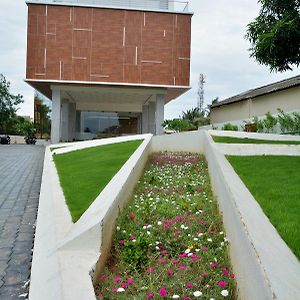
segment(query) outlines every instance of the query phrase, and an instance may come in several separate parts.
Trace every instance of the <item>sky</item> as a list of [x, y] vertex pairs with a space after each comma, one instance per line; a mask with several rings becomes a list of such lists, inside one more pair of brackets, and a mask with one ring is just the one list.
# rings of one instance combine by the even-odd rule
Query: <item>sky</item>
[[[192, 20], [191, 76], [191, 83], [192, 89], [188, 92], [165, 106], [165, 119], [178, 117], [184, 111], [197, 106], [198, 79], [201, 72], [206, 78], [204, 88], [205, 106], [211, 103], [214, 98], [218, 97], [222, 100], [253, 88], [300, 74], [300, 69], [282, 73], [271, 73], [267, 67], [258, 64], [254, 59], [249, 57], [249, 42], [244, 39], [247, 25], [258, 15], [260, 7], [256, 0], [189, 0], [190, 10], [194, 12]], [[0, 70], [11, 83], [11, 93], [24, 95], [24, 101], [17, 114], [33, 116], [33, 98], [34, 90], [24, 82], [25, 74], [26, 55], [27, 7], [24, 0], [0, 0]]]

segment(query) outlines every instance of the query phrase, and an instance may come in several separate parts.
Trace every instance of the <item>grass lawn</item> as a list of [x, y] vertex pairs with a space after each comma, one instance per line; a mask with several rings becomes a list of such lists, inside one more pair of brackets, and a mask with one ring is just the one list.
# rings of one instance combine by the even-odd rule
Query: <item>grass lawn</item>
[[233, 144], [231, 143], [240, 144], [274, 144], [293, 145], [300, 145], [300, 141], [282, 141], [268, 140], [264, 140], [245, 138], [228, 137], [224, 136], [214, 136], [212, 135], [214, 142], [219, 143], [224, 143]]
[[142, 140], [137, 140], [135, 141], [125, 142], [107, 145], [80, 150], [58, 155], [53, 155], [54, 159], [63, 191], [72, 217], [73, 222], [76, 222], [96, 198], [112, 178], [120, 169], [142, 142]]
[[300, 157], [278, 156], [227, 156], [227, 158], [262, 208], [264, 212], [278, 231], [281, 236], [300, 260], [300, 171]]

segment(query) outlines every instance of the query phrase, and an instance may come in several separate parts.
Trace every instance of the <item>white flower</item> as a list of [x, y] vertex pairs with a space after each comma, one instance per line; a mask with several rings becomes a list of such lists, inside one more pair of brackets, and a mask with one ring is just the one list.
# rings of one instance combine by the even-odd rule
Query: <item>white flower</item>
[[199, 233], [198, 236], [199, 237], [203, 236], [203, 233]]
[[148, 225], [147, 228], [151, 228], [152, 226], [153, 225]]
[[120, 231], [120, 227], [118, 225], [116, 229], [118, 230], [116, 231]]
[[194, 241], [198, 241], [198, 238], [194, 238]]
[[150, 231], [147, 231], [147, 235], [151, 235]]
[[179, 295], [175, 295], [175, 294], [171, 297], [174, 299], [179, 299], [180, 298]]
[[207, 239], [208, 242], [212, 242], [212, 239], [210, 238]]
[[221, 293], [221, 294], [223, 297], [227, 297], [229, 294], [230, 293], [226, 290], [222, 290]]
[[198, 297], [202, 296], [202, 292], [198, 291], [196, 291], [192, 294], [196, 297]]
[[134, 240], [133, 238], [132, 242], [136, 242], [135, 238]]
[[186, 254], [190, 253], [191, 250], [190, 249], [186, 249], [185, 252]]
[[222, 231], [218, 233], [221, 235], [223, 235], [223, 231]]
[[182, 230], [183, 228], [184, 230], [185, 226], [183, 224], [180, 226]]
[[197, 252], [198, 252], [201, 250], [199, 249], [194, 250]]
[[157, 223], [159, 226], [163, 224], [161, 223], [163, 222], [159, 221]]
[[125, 289], [121, 287], [122, 288], [118, 288], [117, 291], [118, 292], [125, 292]]
[[210, 298], [210, 300], [216, 300], [214, 298]]
[[144, 224], [143, 229], [147, 229], [147, 226], [145, 225]]
[[160, 250], [160, 249], [157, 245], [155, 248], [156, 250]]
[[194, 254], [192, 253], [190, 253], [189, 252], [188, 257], [190, 257]]

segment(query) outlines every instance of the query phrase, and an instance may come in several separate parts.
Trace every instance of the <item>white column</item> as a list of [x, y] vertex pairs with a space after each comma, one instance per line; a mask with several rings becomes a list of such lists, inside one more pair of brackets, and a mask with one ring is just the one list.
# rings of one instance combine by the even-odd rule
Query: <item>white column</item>
[[60, 142], [61, 132], [61, 94], [59, 89], [55, 88], [53, 89], [52, 90], [52, 109], [51, 128], [51, 142], [54, 143], [58, 143]]
[[64, 142], [68, 142], [69, 140], [68, 135], [69, 137], [69, 101], [68, 99], [64, 99], [62, 100], [61, 111], [61, 141]]
[[150, 102], [149, 105], [149, 111], [148, 128], [148, 132], [154, 134], [155, 136], [156, 132], [156, 122], [155, 118], [156, 102]]
[[73, 141], [75, 138], [76, 119], [76, 103], [69, 103], [69, 125], [68, 139], [69, 141]]
[[149, 125], [148, 127], [149, 119], [149, 106], [147, 105], [143, 105], [142, 110], [142, 132], [143, 134], [148, 133], [149, 133]]
[[155, 134], [158, 135], [163, 135], [164, 133], [164, 129], [162, 125], [162, 124], [164, 121], [164, 110], [165, 100], [165, 96], [161, 94], [157, 94], [159, 95], [156, 95], [156, 100], [155, 105], [156, 103], [155, 114]]

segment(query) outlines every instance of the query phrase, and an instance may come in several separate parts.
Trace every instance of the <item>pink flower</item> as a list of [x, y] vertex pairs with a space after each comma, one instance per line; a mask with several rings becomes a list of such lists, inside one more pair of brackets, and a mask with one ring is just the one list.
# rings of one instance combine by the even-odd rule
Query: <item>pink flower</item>
[[229, 273], [229, 271], [225, 268], [223, 272], [224, 275], [228, 275]]
[[149, 268], [145, 271], [150, 274], [153, 273], [153, 269], [151, 268]]
[[234, 274], [230, 274], [231, 279], [232, 278], [235, 278], [235, 275]]
[[208, 249], [208, 247], [202, 247], [201, 250], [203, 251], [207, 251]]
[[122, 288], [126, 289], [127, 287], [127, 286], [124, 282], [121, 286]]
[[167, 295], [167, 290], [165, 288], [161, 288], [159, 292], [159, 295], [163, 297]]
[[225, 285], [227, 285], [225, 281], [220, 281], [219, 280], [218, 285], [223, 288], [227, 286]]
[[168, 262], [168, 260], [167, 259], [163, 259], [159, 262], [162, 264], [164, 264]]
[[104, 275], [100, 275], [99, 279], [101, 280], [99, 281], [105, 281], [107, 278], [107, 276], [103, 274]]
[[152, 299], [154, 296], [154, 294], [152, 293], [148, 293], [147, 295], [147, 299]]
[[211, 268], [216, 268], [217, 266], [217, 264], [216, 263], [212, 263], [210, 264]]
[[188, 296], [184, 296], [184, 300], [189, 300]]
[[130, 238], [131, 241], [136, 239], [135, 236], [131, 235]]
[[208, 277], [210, 275], [208, 273], [204, 273], [200, 275], [203, 277]]
[[103, 299], [104, 298], [103, 294], [100, 294], [96, 296], [100, 299]]
[[115, 277], [114, 280], [115, 283], [117, 283], [121, 281], [121, 278], [119, 277]]
[[186, 268], [186, 266], [180, 265], [179, 268], [181, 270], [185, 270]]
[[134, 282], [135, 281], [131, 278], [127, 280], [127, 284], [130, 285], [132, 285]]
[[189, 282], [187, 283], [186, 284], [187, 289], [188, 288], [192, 288], [193, 286], [193, 284]]
[[125, 240], [120, 240], [119, 243], [122, 247], [123, 246], [125, 245]]
[[174, 264], [176, 264], [180, 261], [176, 260], [173, 260], [172, 263]]
[[167, 269], [167, 273], [170, 277], [171, 276], [175, 273], [173, 271], [169, 269], [168, 271]]
[[118, 288], [114, 287], [113, 286], [112, 291], [115, 293], [117, 293]]

